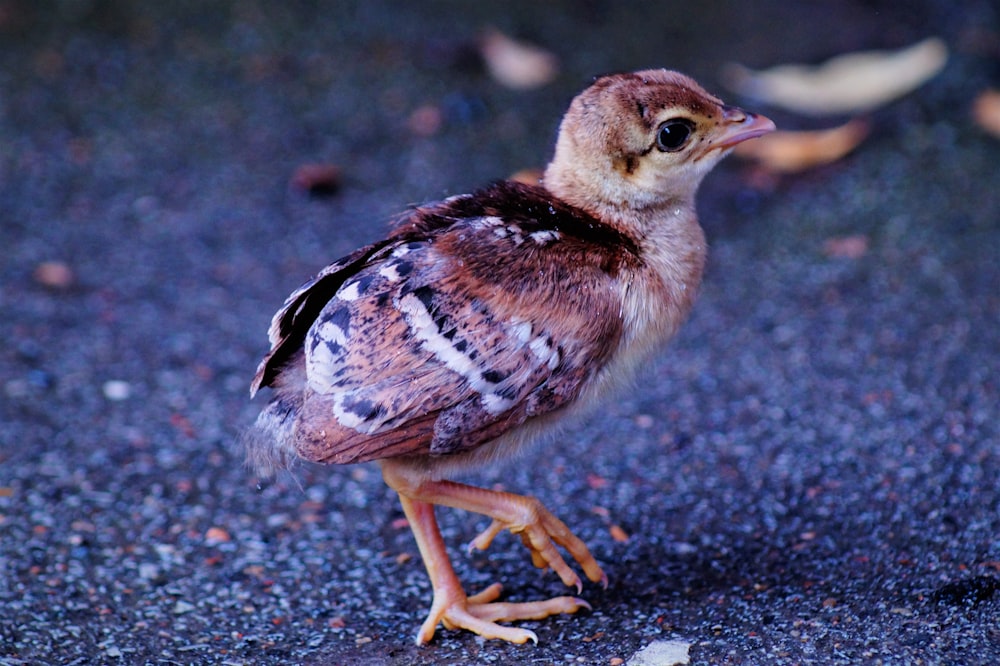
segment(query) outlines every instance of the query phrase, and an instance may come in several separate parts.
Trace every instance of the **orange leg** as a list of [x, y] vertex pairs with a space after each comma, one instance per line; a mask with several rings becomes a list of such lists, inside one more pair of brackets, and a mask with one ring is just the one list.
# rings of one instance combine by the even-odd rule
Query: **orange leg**
[[501, 590], [500, 584], [491, 585], [479, 594], [467, 596], [451, 565], [434, 514], [434, 503], [476, 512], [493, 518], [493, 523], [472, 542], [473, 547], [485, 549], [499, 532], [506, 528], [519, 535], [531, 552], [534, 564], [541, 568], [551, 567], [568, 586], [582, 587], [579, 576], [570, 569], [556, 549], [554, 543], [564, 547], [581, 566], [589, 579], [606, 585], [606, 577], [584, 544], [559, 520], [533, 498], [492, 491], [447, 481], [411, 481], [403, 469], [388, 461], [383, 461], [383, 475], [388, 485], [399, 493], [402, 506], [409, 521], [434, 590], [434, 598], [431, 609], [417, 636], [418, 645], [430, 641], [439, 622], [449, 629], [462, 628], [483, 636], [518, 643], [538, 640], [534, 632], [496, 624], [501, 622], [543, 618], [557, 613], [573, 613], [582, 608], [591, 608], [584, 600], [564, 595], [543, 601], [523, 603], [496, 603]]

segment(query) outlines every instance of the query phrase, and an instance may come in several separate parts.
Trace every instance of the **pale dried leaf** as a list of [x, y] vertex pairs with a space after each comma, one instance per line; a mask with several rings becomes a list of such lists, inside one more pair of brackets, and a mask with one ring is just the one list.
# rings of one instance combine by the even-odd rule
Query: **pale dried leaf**
[[205, 541], [216, 544], [221, 543], [225, 543], [231, 541], [231, 536], [227, 530], [221, 527], [214, 526], [207, 529], [205, 535]]
[[979, 94], [973, 104], [973, 118], [980, 127], [995, 137], [1000, 138], [1000, 90], [992, 89], [988, 89]]
[[407, 125], [410, 131], [417, 136], [428, 137], [437, 133], [441, 128], [443, 124], [443, 115], [441, 110], [438, 106], [431, 104], [425, 104], [415, 109], [410, 115], [407, 121]]
[[72, 286], [75, 281], [75, 274], [71, 267], [66, 263], [59, 261], [45, 261], [38, 264], [35, 268], [33, 275], [34, 280], [41, 285], [54, 289], [66, 289]]
[[739, 94], [767, 103], [805, 114], [818, 115], [864, 112], [880, 107], [914, 90], [942, 70], [947, 60], [948, 52], [945, 43], [940, 38], [928, 38], [912, 46], [896, 51], [868, 51], [841, 55], [817, 66], [795, 64], [778, 66], [757, 72], [737, 64], [728, 65], [722, 74], [727, 86]]
[[538, 46], [515, 40], [495, 30], [489, 30], [480, 39], [480, 52], [492, 77], [503, 85], [515, 89], [530, 89], [540, 87], [554, 80], [558, 73], [559, 65], [556, 56]]
[[544, 171], [539, 168], [524, 168], [510, 175], [509, 180], [530, 185], [539, 185], [541, 181]]
[[769, 171], [783, 173], [799, 172], [839, 160], [856, 148], [867, 136], [870, 128], [868, 122], [862, 119], [854, 119], [842, 125], [829, 129], [810, 131], [777, 131], [736, 146], [733, 153], [743, 158], [755, 161]]
[[614, 541], [621, 543], [627, 542], [629, 539], [629, 534], [620, 526], [616, 524], [612, 524], [609, 528], [610, 535]]
[[858, 259], [865, 255], [868, 251], [869, 247], [869, 238], [865, 235], [853, 235], [849, 236], [829, 238], [824, 242], [823, 249], [825, 255], [832, 258]]
[[335, 194], [340, 187], [341, 179], [341, 170], [336, 165], [325, 163], [306, 163], [296, 168], [290, 180], [290, 184], [294, 188], [313, 195], [324, 196]]

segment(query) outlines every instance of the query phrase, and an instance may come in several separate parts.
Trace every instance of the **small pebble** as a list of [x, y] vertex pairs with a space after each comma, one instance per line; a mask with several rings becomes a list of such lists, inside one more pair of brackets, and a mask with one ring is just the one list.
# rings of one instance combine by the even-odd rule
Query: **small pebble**
[[102, 387], [103, 393], [106, 399], [116, 402], [125, 400], [129, 398], [131, 394], [131, 387], [128, 382], [120, 380], [108, 380]]
[[635, 417], [636, 426], [642, 429], [647, 429], [651, 428], [655, 425], [655, 421], [654, 417], [648, 414], [640, 414]]
[[182, 600], [178, 600], [174, 606], [172, 611], [175, 615], [179, 615], [189, 613], [195, 610], [196, 608], [192, 603], [186, 602]]
[[160, 570], [157, 565], [150, 563], [140, 563], [138, 567], [139, 577], [145, 580], [154, 580], [160, 576]]

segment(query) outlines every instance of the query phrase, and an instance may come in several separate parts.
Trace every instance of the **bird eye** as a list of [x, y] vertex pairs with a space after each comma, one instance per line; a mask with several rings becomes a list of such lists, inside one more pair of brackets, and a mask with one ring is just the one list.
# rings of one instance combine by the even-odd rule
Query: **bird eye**
[[671, 119], [663, 123], [658, 129], [656, 139], [656, 143], [659, 150], [669, 152], [674, 152], [679, 150], [686, 145], [693, 131], [693, 127], [689, 120], [683, 119]]

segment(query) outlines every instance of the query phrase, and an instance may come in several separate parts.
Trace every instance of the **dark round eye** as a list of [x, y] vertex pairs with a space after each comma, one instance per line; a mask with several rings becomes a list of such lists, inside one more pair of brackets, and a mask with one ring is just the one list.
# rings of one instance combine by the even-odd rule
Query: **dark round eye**
[[690, 121], [681, 118], [668, 120], [661, 125], [657, 131], [656, 142], [658, 149], [662, 151], [671, 152], [678, 151], [686, 145], [693, 131], [693, 127]]

